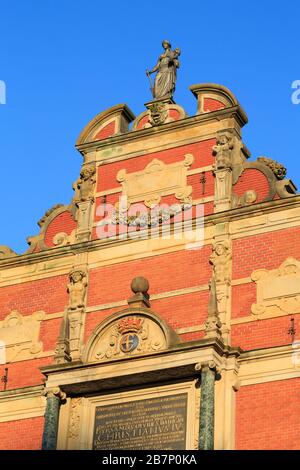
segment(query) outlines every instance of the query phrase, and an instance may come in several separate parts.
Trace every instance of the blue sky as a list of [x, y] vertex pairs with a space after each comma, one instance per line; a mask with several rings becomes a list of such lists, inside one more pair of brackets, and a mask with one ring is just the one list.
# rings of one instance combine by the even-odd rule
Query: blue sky
[[57, 203], [68, 203], [72, 196], [72, 183], [78, 176], [82, 159], [74, 147], [76, 139], [83, 127], [99, 112], [118, 103], [126, 103], [136, 115], [144, 110], [144, 104], [151, 98], [145, 70], [153, 66], [161, 51], [161, 41], [165, 38], [170, 40], [173, 47], [181, 47], [181, 54], [175, 99], [190, 115], [196, 112], [196, 102], [188, 88], [192, 84], [204, 82], [221, 83], [233, 91], [248, 114], [249, 124], [244, 128], [243, 137], [254, 158], [265, 155], [277, 160], [287, 166], [289, 176], [300, 189], [300, 141], [299, 137], [300, 105], [293, 105], [291, 83], [300, 79], [299, 38], [300, 4], [293, 0], [278, 3], [270, 0], [243, 2], [235, 0], [206, 2], [200, 1], [125, 1], [104, 2], [97, 0], [22, 0], [8, 1], [0, 0], [0, 80], [5, 81], [7, 89], [6, 105], [0, 105], [0, 150], [2, 174], [0, 189], [1, 219], [0, 244], [6, 244], [18, 252], [27, 250], [26, 237], [38, 233], [37, 222], [47, 209]]

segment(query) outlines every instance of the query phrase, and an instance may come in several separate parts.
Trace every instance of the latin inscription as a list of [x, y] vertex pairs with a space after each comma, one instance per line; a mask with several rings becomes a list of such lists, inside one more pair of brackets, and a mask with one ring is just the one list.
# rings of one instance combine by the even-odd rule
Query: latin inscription
[[120, 449], [139, 450], [185, 450], [186, 444], [187, 394], [183, 393], [170, 396], [166, 396], [96, 407], [93, 443], [93, 449], [98, 450], [115, 450]]

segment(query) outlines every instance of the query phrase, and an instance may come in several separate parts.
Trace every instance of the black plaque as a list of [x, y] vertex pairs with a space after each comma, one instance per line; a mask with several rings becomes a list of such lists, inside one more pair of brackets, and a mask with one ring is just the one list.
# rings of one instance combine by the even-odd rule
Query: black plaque
[[122, 403], [96, 407], [95, 418], [93, 442], [93, 449], [98, 450], [121, 450], [125, 449], [134, 450], [182, 450], [186, 449], [187, 394], [187, 393], [178, 394], [133, 401]]

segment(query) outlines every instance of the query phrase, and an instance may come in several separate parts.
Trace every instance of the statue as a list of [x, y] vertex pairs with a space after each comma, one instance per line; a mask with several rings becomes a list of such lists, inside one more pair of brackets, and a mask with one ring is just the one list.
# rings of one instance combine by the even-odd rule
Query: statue
[[75, 310], [84, 306], [85, 291], [87, 286], [86, 273], [79, 269], [73, 269], [69, 274], [70, 283], [67, 286], [67, 291], [69, 294], [69, 304], [68, 308], [71, 310]]
[[228, 240], [223, 242], [218, 242], [213, 245], [213, 252], [209, 259], [211, 264], [213, 265], [214, 273], [214, 277], [216, 282], [227, 282], [230, 278], [230, 272], [229, 274], [230, 267], [231, 253], [230, 246]]
[[177, 69], [180, 65], [178, 58], [181, 52], [179, 48], [176, 48], [173, 52], [171, 49], [171, 45], [168, 40], [164, 40], [162, 43], [165, 53], [161, 54], [156, 65], [150, 71], [146, 70], [146, 73], [149, 78], [151, 84], [151, 82], [150, 74], [157, 72], [154, 83], [154, 87], [151, 85], [151, 89], [152, 93], [154, 99], [171, 98], [174, 93], [175, 89], [176, 75]]
[[229, 168], [231, 165], [231, 154], [234, 147], [233, 141], [232, 137], [227, 136], [226, 134], [221, 134], [217, 139], [217, 143], [213, 148], [213, 155], [216, 156], [216, 169], [220, 169]]
[[96, 181], [95, 176], [96, 170], [93, 165], [89, 165], [82, 168], [79, 179], [75, 182], [73, 188], [76, 192], [77, 189], [77, 197], [78, 201], [82, 202], [90, 200], [94, 201], [93, 200], [93, 192], [94, 184]]

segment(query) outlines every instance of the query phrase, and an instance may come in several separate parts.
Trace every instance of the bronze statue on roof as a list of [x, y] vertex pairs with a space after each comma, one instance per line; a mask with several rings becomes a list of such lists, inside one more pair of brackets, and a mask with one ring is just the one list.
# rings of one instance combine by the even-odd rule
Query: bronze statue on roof
[[[156, 65], [150, 70], [146, 70], [146, 73], [149, 78], [151, 91], [154, 99], [161, 99], [170, 98], [174, 95], [177, 72], [177, 69], [180, 65], [178, 58], [181, 52], [179, 47], [172, 51], [170, 42], [168, 40], [164, 40], [162, 44], [164, 51], [160, 56], [158, 60]], [[154, 73], [157, 72], [153, 87], [152, 84], [150, 74]]]

